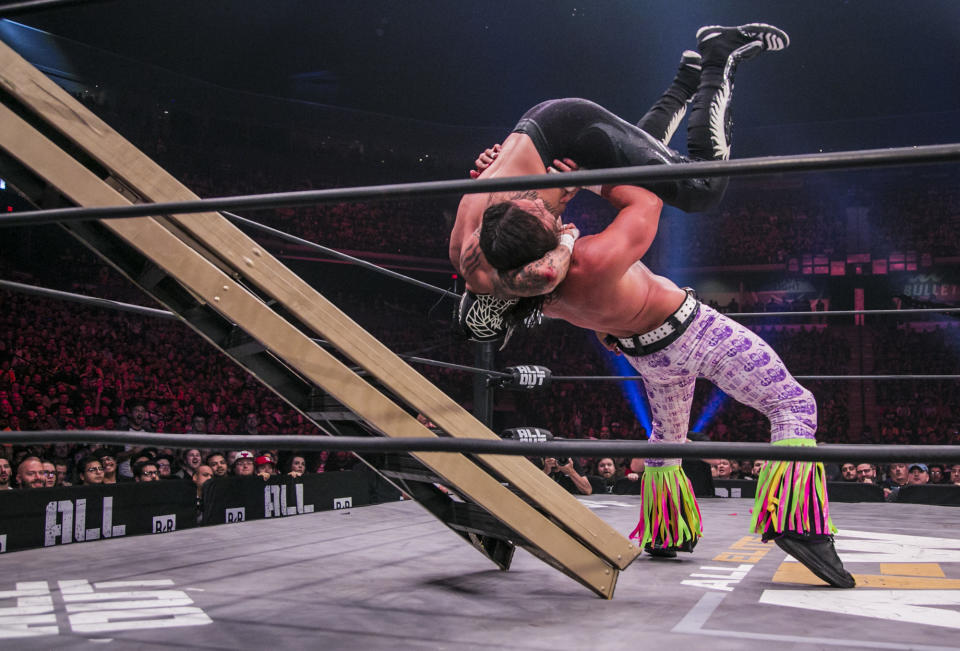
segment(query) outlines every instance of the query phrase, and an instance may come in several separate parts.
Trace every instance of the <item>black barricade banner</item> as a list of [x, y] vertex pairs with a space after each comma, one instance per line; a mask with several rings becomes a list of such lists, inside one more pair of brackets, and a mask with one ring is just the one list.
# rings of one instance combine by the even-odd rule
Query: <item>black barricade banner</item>
[[203, 524], [235, 523], [256, 519], [285, 517], [318, 511], [348, 508], [371, 504], [369, 478], [363, 473], [347, 471], [304, 475], [300, 477], [276, 476], [265, 482], [260, 477], [228, 477], [212, 479], [205, 483], [203, 489]]
[[829, 499], [834, 502], [884, 502], [884, 497], [883, 488], [877, 484], [873, 484], [854, 482], [828, 482], [827, 487]]
[[0, 492], [0, 552], [59, 545], [132, 535], [168, 532], [196, 526], [196, 489], [190, 481], [164, 481], [4, 491]]
[[924, 485], [906, 485], [899, 489], [896, 501], [909, 503], [954, 506], [960, 506], [960, 485], [948, 485], [926, 484]]
[[[830, 500], [834, 502], [880, 502], [884, 501], [883, 489], [879, 485], [851, 482], [827, 482], [827, 493]], [[722, 480], [714, 478], [713, 483], [715, 495], [719, 497], [748, 498], [754, 498], [756, 493], [756, 480]]]
[[756, 493], [756, 481], [752, 480], [732, 479], [721, 479], [713, 478], [712, 483], [714, 490], [714, 495], [718, 497], [747, 498], [754, 498]]

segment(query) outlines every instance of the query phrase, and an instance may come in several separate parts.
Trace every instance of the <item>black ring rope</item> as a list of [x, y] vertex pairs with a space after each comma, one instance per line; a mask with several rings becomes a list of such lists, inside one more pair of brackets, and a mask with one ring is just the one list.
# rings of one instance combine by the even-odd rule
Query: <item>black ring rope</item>
[[[928, 375], [916, 374], [890, 375], [878, 374], [876, 375], [793, 375], [794, 379], [801, 380], [822, 380], [826, 381], [841, 380], [949, 380], [960, 379], [960, 375], [954, 374], [932, 374]], [[643, 380], [642, 376], [638, 375], [630, 376], [559, 376], [553, 375], [551, 381], [612, 381]]]
[[945, 307], [943, 308], [920, 308], [886, 309], [841, 310], [821, 311], [798, 311], [776, 312], [742, 313], [724, 313], [726, 317], [737, 318], [753, 317], [802, 316], [810, 317], [827, 316], [843, 316], [876, 314], [880, 315], [893, 314], [938, 313], [960, 313], [960, 308], [954, 307]]
[[496, 371], [474, 367], [413, 356], [398, 354], [399, 357], [405, 361], [444, 368], [447, 368], [480, 374], [488, 375], [490, 377], [499, 377], [508, 378], [513, 376], [509, 373]]
[[230, 219], [241, 223], [252, 228], [296, 244], [302, 245], [376, 272], [458, 300], [462, 297], [456, 293], [404, 275], [363, 260], [285, 232], [235, 214], [231, 212], [223, 212], [223, 215]]
[[17, 226], [76, 221], [208, 212], [238, 208], [259, 209], [342, 202], [512, 191], [572, 186], [588, 186], [600, 184], [639, 184], [659, 181], [705, 177], [725, 177], [792, 172], [951, 162], [960, 160], [960, 144], [936, 145], [784, 156], [761, 157], [722, 161], [704, 161], [666, 165], [654, 165], [487, 179], [464, 179], [249, 195], [243, 195], [183, 201], [86, 208], [80, 207], [28, 211], [0, 216], [0, 226]]
[[[48, 297], [56, 298], [72, 302], [167, 319], [177, 319], [176, 315], [168, 311], [46, 288], [0, 279], [0, 288]], [[802, 380], [946, 380], [960, 379], [960, 375], [946, 375], [794, 375], [795, 379]], [[440, 361], [409, 355], [397, 354], [403, 359], [410, 362], [487, 375], [492, 378], [497, 377], [511, 377], [509, 373]], [[643, 380], [642, 376], [553, 376], [552, 381], [620, 381]], [[924, 308], [891, 312], [941, 312], [942, 310]], [[797, 314], [815, 316], [823, 313], [802, 312]], [[326, 341], [319, 339], [313, 339], [323, 345], [327, 345]], [[775, 313], [757, 313], [761, 315], [771, 315]], [[870, 311], [856, 311], [860, 313], [870, 313]]]
[[[161, 309], [145, 307], [113, 300], [95, 297], [0, 279], [0, 288], [2, 288], [79, 303], [162, 318], [172, 319], [177, 318], [173, 313]], [[822, 312], [768, 312], [746, 313], [725, 313], [729, 317], [757, 317], [802, 316], [811, 317], [843, 315], [900, 314], [936, 313], [958, 313], [960, 308], [908, 308], [900, 310], [895, 309], [830, 311]], [[448, 294], [452, 297], [461, 298], [458, 294], [427, 284], [427, 289]], [[391, 275], [395, 273], [362, 260], [353, 258], [359, 262]], [[330, 251], [346, 258], [351, 258], [351, 256], [331, 250]], [[400, 274], [396, 274], [401, 279], [408, 279]], [[415, 283], [421, 282], [410, 278]], [[325, 249], [322, 245], [315, 245]]]
[[81, 304], [127, 312], [153, 317], [171, 320], [178, 320], [177, 315], [165, 310], [121, 302], [113, 300], [89, 296], [0, 279], [0, 288], [73, 302]]
[[812, 447], [782, 446], [760, 443], [720, 443], [714, 442], [652, 443], [645, 441], [618, 441], [558, 440], [542, 443], [507, 440], [452, 438], [399, 438], [320, 436], [238, 436], [202, 434], [165, 434], [123, 431], [48, 430], [24, 432], [3, 432], [3, 440], [10, 443], [27, 444], [64, 442], [152, 445], [157, 447], [249, 450], [280, 449], [304, 451], [326, 450], [377, 453], [420, 452], [450, 452], [468, 454], [488, 454], [543, 457], [546, 453], [557, 456], [672, 458], [739, 458], [812, 461], [847, 461], [852, 459], [867, 461], [960, 461], [960, 446], [942, 445], [859, 445], [843, 444]]
[[0, 18], [10, 16], [27, 13], [31, 13], [51, 9], [58, 9], [80, 4], [92, 4], [104, 2], [106, 0], [23, 0], [18, 2], [12, 2], [0, 5]]

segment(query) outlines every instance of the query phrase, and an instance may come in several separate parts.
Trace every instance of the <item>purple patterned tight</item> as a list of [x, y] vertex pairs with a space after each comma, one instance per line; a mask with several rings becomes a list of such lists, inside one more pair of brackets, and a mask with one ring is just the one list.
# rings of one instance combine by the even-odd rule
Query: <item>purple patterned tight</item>
[[[771, 441], [802, 438], [814, 439], [817, 426], [817, 407], [813, 395], [793, 378], [778, 355], [754, 332], [701, 303], [699, 313], [681, 337], [659, 352], [639, 357], [626, 357], [642, 377], [652, 413], [653, 429], [650, 442], [685, 442], [687, 435], [696, 378], [707, 379], [732, 398], [763, 413], [771, 422]], [[653, 467], [680, 465], [680, 459], [647, 459], [646, 464]]]

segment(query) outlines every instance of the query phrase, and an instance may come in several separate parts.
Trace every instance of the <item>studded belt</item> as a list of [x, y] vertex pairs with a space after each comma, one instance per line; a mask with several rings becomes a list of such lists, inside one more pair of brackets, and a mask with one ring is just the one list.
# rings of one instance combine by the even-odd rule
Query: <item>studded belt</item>
[[606, 338], [607, 342], [617, 346], [623, 354], [637, 357], [647, 355], [662, 350], [682, 335], [693, 321], [699, 311], [700, 304], [693, 289], [689, 288], [684, 288], [687, 295], [680, 307], [659, 327], [646, 333], [627, 337], [614, 337], [610, 334]]

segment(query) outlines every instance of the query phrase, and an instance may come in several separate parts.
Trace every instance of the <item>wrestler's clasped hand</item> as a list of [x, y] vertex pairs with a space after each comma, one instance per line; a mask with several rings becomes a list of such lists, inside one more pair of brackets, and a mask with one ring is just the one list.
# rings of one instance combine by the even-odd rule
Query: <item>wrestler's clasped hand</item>
[[501, 144], [496, 144], [491, 147], [483, 151], [475, 161], [475, 169], [470, 170], [470, 178], [475, 179], [479, 177], [493, 162], [498, 156], [501, 150]]
[[[578, 171], [579, 167], [572, 159], [567, 158], [563, 159], [554, 159], [553, 164], [547, 168], [547, 173], [551, 174], [567, 172]], [[568, 201], [581, 189], [577, 186], [561, 187], [565, 194], [561, 197], [561, 201]]]
[[561, 225], [560, 236], [567, 234], [571, 235], [574, 241], [580, 236], [579, 230], [574, 223], [565, 223]]
[[[580, 166], [568, 157], [563, 159], [555, 159], [552, 165], [547, 168], [547, 173], [556, 173], [580, 171]], [[568, 200], [580, 190], [587, 190], [599, 195], [601, 194], [601, 185], [594, 186], [571, 186], [563, 187], [565, 194], [561, 201]]]

